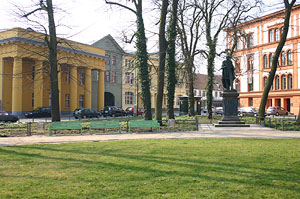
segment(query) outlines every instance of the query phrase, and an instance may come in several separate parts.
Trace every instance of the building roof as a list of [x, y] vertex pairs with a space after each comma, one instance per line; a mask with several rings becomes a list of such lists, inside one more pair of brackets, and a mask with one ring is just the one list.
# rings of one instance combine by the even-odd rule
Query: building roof
[[[264, 21], [264, 20], [280, 16], [284, 17], [285, 11], [285, 9], [284, 9], [274, 12], [271, 13], [254, 19], [247, 21], [238, 25], [238, 27], [242, 27], [245, 26], [258, 22]], [[296, 5], [294, 5], [292, 9], [293, 10], [298, 9], [300, 8], [300, 4]], [[226, 28], [225, 30], [227, 30]]]
[[[194, 85], [194, 89], [203, 90], [205, 90], [207, 82], [207, 79], [208, 75], [202, 74], [196, 74], [195, 76]], [[222, 76], [220, 75], [215, 75], [214, 78], [214, 83], [213, 87], [214, 86], [213, 90], [222, 90], [223, 86], [222, 88]]]
[[109, 33], [108, 35], [107, 35], [99, 40], [92, 44], [92, 46], [97, 47], [104, 48], [105, 50], [109, 50], [110, 49], [105, 49], [104, 42], [107, 40], [108, 40], [118, 49], [120, 53], [125, 53], [125, 52], [116, 41]]

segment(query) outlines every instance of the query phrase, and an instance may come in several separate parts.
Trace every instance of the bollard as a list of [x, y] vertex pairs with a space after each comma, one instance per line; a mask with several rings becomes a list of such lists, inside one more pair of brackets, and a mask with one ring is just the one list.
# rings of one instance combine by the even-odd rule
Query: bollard
[[196, 122], [195, 120], [196, 124], [196, 129], [199, 130], [199, 124], [198, 117], [195, 118]]
[[30, 122], [28, 123], [27, 124], [27, 136], [31, 136], [31, 122]]
[[282, 125], [282, 131], [284, 131], [284, 121], [285, 120], [281, 119]]

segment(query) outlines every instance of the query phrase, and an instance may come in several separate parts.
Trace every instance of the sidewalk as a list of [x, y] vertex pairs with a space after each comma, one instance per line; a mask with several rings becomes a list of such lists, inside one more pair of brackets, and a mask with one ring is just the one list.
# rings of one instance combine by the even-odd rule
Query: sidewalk
[[202, 124], [199, 129], [199, 131], [183, 132], [179, 132], [147, 133], [147, 132], [128, 134], [130, 133], [114, 134], [109, 134], [77, 135], [69, 135], [59, 136], [61, 135], [53, 136], [39, 136], [17, 137], [6, 137], [0, 138], [0, 146], [13, 146], [17, 145], [40, 144], [54, 144], [76, 142], [99, 142], [103, 141], [126, 140], [134, 140], [157, 139], [196, 139], [219, 138], [296, 138], [300, 138], [300, 132], [292, 131], [281, 131], [270, 128], [257, 125], [253, 125], [249, 128], [233, 127], [228, 128], [224, 127], [219, 127], [217, 128], [210, 124]]

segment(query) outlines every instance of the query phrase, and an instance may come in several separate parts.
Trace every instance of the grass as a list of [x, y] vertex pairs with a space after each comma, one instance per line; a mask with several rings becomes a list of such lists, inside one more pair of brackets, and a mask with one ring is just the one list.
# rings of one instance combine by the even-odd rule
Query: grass
[[198, 198], [226, 198], [230, 199], [263, 198], [278, 199], [276, 198], [291, 199], [300, 198], [300, 140], [296, 139], [203, 139], [199, 140], [156, 140], [118, 141], [87, 143], [77, 143], [53, 145], [37, 145], [6, 147], [0, 147], [0, 199], [13, 198], [59, 198], [63, 199], [74, 198], [140, 198], [144, 199], [175, 198], [185, 199]]

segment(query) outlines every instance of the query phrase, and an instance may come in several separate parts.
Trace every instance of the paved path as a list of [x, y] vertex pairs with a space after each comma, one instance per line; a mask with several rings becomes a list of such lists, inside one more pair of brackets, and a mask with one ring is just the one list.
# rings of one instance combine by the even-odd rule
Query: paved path
[[300, 132], [282, 131], [260, 126], [258, 125], [253, 125], [249, 128], [233, 127], [228, 128], [224, 127], [219, 127], [217, 128], [209, 124], [201, 124], [199, 131], [183, 132], [176, 132], [154, 133], [136, 133], [130, 134], [126, 133], [118, 134], [105, 134], [83, 135], [45, 136], [14, 137], [6, 137], [0, 138], [0, 146], [28, 145], [29, 144], [54, 144], [74, 142], [98, 142], [102, 141], [125, 140], [160, 139], [194, 139], [217, 138], [300, 138]]

